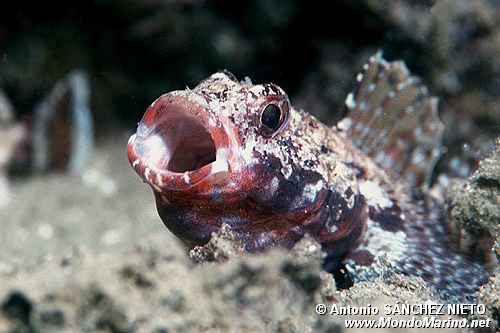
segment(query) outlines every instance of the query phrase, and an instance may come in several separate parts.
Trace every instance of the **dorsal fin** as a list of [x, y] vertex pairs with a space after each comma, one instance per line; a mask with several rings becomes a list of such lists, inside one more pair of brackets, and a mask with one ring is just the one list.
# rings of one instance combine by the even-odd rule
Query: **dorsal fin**
[[93, 143], [93, 127], [92, 116], [89, 105], [89, 96], [90, 92], [89, 79], [83, 71], [78, 70], [71, 73], [57, 83], [50, 93], [35, 110], [32, 132], [33, 168], [38, 171], [47, 171], [51, 170], [75, 172], [82, 171], [88, 164], [91, 154]]
[[358, 74], [356, 87], [348, 96], [346, 100], [347, 113], [345, 118], [337, 124], [338, 128], [358, 147], [374, 159], [379, 166], [394, 170], [411, 184], [425, 187], [429, 185], [430, 176], [435, 163], [439, 157], [442, 149], [442, 135], [444, 126], [439, 118], [437, 110], [438, 99], [429, 95], [428, 91], [418, 78], [412, 76], [403, 62], [399, 61], [388, 62], [382, 58], [382, 54], [379, 52], [370, 58], [368, 63], [364, 65], [362, 72]]

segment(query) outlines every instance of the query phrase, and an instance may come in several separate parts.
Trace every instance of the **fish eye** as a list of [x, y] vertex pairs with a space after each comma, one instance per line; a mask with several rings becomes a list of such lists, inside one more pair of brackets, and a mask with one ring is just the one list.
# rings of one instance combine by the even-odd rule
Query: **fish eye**
[[275, 104], [271, 103], [266, 106], [262, 112], [261, 117], [261, 123], [271, 129], [276, 130], [280, 125], [280, 121], [282, 117], [281, 113], [282, 113], [280, 108]]
[[275, 100], [270, 102], [261, 109], [262, 110], [259, 116], [259, 131], [261, 135], [268, 138], [272, 137], [277, 133], [284, 127], [283, 124], [287, 121], [289, 112], [289, 103], [287, 99], [283, 99], [281, 100]]

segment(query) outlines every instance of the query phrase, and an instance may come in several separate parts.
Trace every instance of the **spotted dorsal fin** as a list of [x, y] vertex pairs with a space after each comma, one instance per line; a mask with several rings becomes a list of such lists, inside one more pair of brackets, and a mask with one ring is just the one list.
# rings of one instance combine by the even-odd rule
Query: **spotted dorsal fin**
[[348, 96], [345, 103], [347, 110], [346, 117], [337, 124], [338, 128], [359, 148], [370, 156], [382, 167], [393, 170], [406, 179], [410, 184], [424, 187], [428, 186], [432, 170], [442, 150], [442, 142], [443, 124], [439, 118], [437, 110], [438, 99], [429, 95], [428, 91], [418, 78], [412, 76], [403, 62], [399, 61], [389, 62], [383, 59], [381, 51], [370, 58], [356, 78], [357, 84], [355, 88]]

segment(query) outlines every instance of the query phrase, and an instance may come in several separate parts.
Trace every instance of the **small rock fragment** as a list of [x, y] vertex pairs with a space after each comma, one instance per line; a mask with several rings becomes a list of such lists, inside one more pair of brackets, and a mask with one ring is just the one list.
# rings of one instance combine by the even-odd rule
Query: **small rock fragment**
[[237, 234], [233, 232], [230, 226], [226, 224], [223, 224], [218, 232], [213, 234], [209, 242], [202, 246], [195, 246], [190, 252], [190, 257], [197, 262], [214, 261], [224, 261], [232, 257], [236, 253], [244, 251], [243, 245], [239, 242]]

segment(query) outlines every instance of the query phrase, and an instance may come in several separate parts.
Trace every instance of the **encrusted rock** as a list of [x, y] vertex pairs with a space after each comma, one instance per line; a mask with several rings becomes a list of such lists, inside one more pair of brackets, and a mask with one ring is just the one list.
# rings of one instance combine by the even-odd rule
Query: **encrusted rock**
[[446, 200], [452, 217], [459, 227], [461, 227], [473, 235], [478, 236], [487, 234], [496, 239], [495, 250], [498, 258], [500, 251], [499, 245], [500, 239], [500, 141], [498, 138], [496, 150], [487, 158], [480, 162], [478, 170], [466, 181], [454, 181], [447, 191]]

